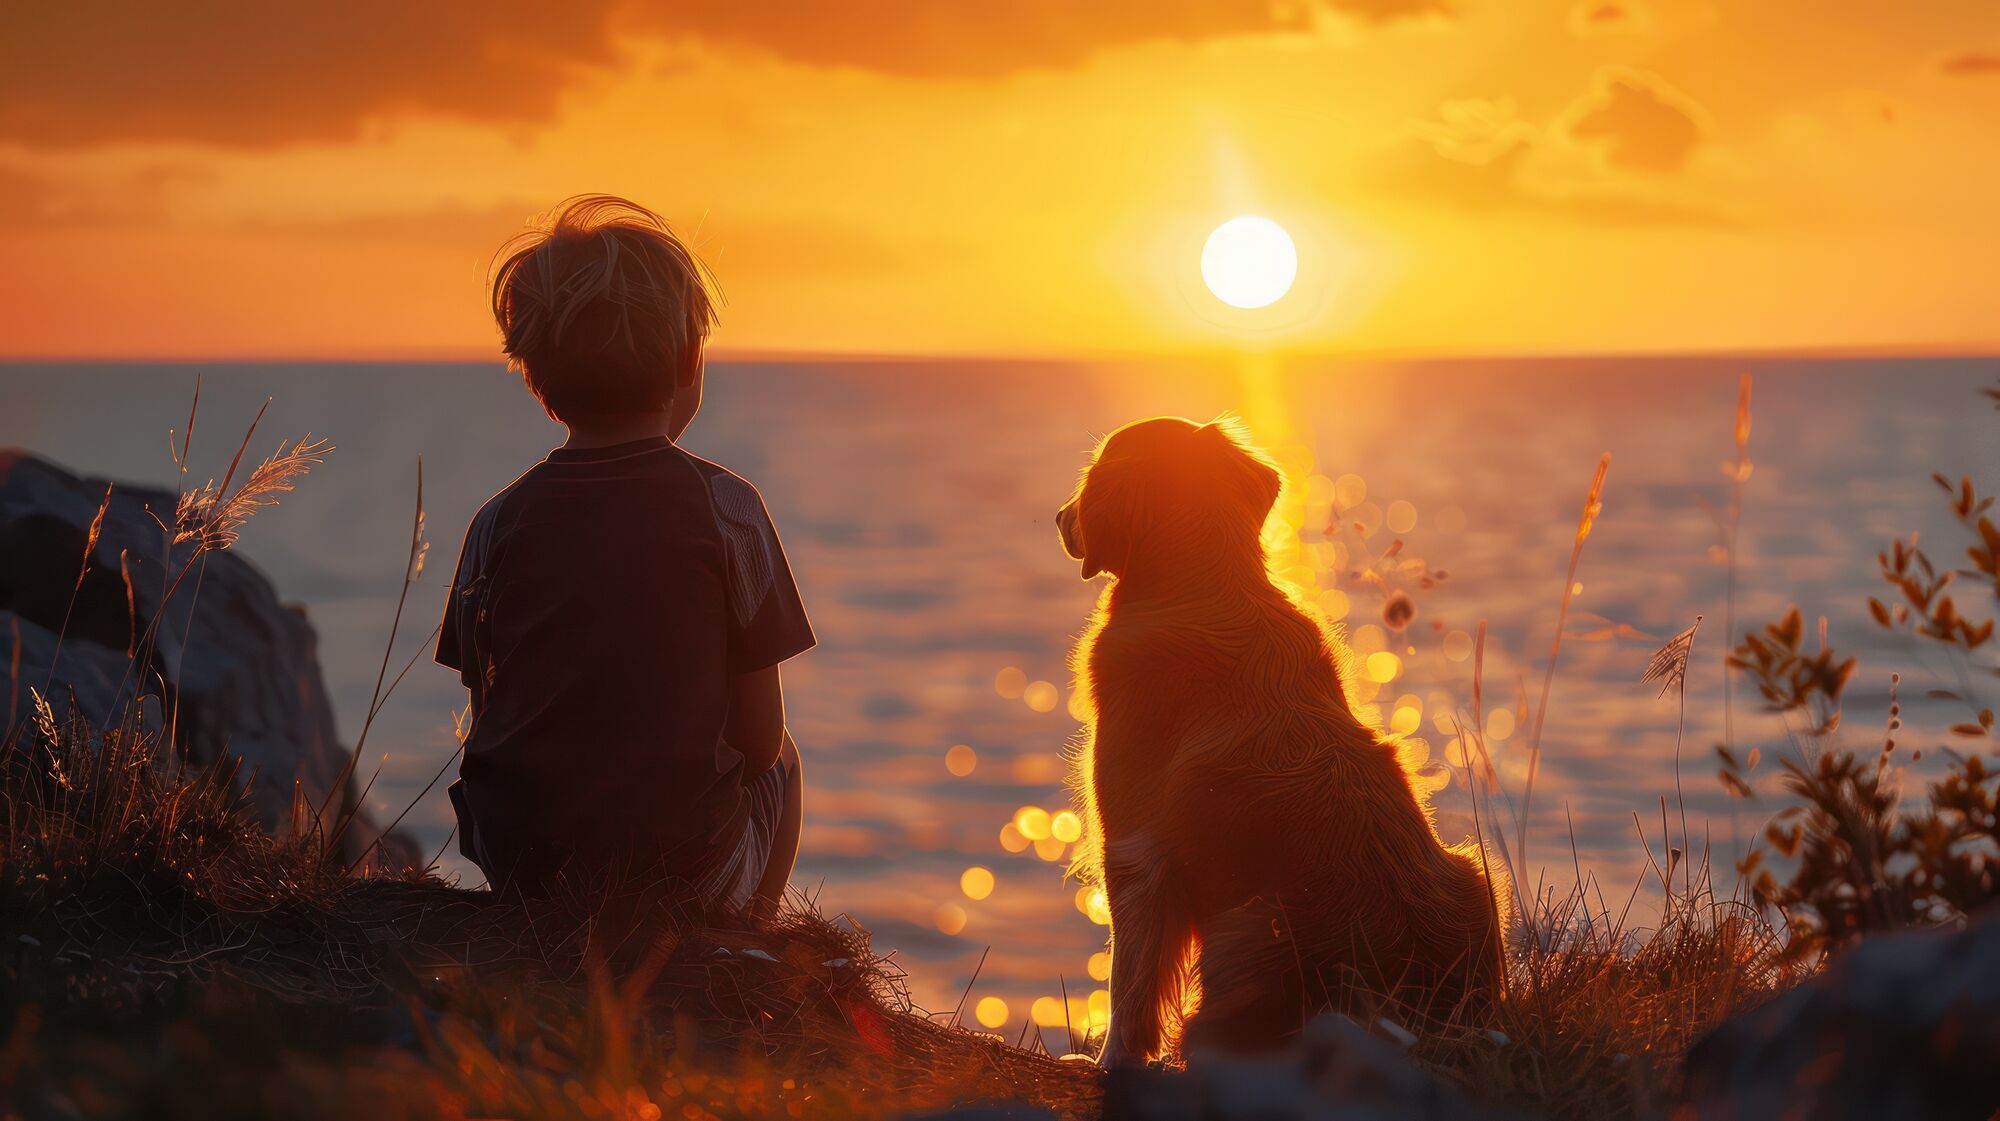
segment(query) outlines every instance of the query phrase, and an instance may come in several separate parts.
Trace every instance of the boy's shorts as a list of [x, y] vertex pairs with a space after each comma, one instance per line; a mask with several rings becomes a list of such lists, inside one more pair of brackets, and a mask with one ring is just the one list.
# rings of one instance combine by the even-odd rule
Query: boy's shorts
[[[789, 751], [785, 753], [767, 770], [745, 782], [745, 826], [734, 850], [715, 862], [711, 869], [691, 884], [696, 902], [703, 908], [739, 910], [750, 903], [768, 867], [777, 830], [783, 817], [787, 790], [798, 765]], [[556, 882], [579, 857], [573, 850], [542, 847], [493, 849], [481, 844], [481, 836], [468, 812], [461, 779], [447, 790], [460, 824], [460, 848], [463, 855], [482, 869], [497, 889], [510, 884], [531, 894]]]
[[764, 876], [771, 858], [775, 835], [783, 817], [787, 791], [796, 765], [787, 751], [768, 770], [746, 782], [744, 792], [747, 805], [747, 823], [735, 852], [695, 884], [698, 896], [710, 905], [737, 911], [749, 904]]

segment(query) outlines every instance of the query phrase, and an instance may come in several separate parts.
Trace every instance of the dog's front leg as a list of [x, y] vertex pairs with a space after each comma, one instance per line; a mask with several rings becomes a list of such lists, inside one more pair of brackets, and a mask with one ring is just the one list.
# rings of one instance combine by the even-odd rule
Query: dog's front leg
[[1157, 850], [1143, 835], [1111, 842], [1106, 851], [1105, 880], [1112, 922], [1111, 1017], [1101, 1061], [1105, 1066], [1142, 1062], [1162, 1052], [1166, 1016], [1179, 1013], [1184, 982], [1182, 960], [1193, 928], [1166, 853]]

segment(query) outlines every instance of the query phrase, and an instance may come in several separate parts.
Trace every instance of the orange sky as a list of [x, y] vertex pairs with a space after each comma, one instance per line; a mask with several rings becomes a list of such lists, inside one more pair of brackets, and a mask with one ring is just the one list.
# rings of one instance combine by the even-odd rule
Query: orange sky
[[[361, 3], [306, 9], [236, 0], [169, 17], [170, 4], [10, 5], [0, 21], [0, 353], [16, 356], [484, 356], [496, 353], [482, 286], [492, 249], [561, 197], [583, 191], [623, 192], [665, 213], [714, 267], [728, 300], [716, 342], [721, 349], [1075, 355], [1265, 348], [1307, 351], [1495, 352], [1762, 347], [1988, 348], [2000, 341], [2000, 3], [1985, 0], [1305, 0], [1301, 2], [833, 0], [817, 3]], [[1261, 312], [1231, 312], [1201, 289], [1195, 261], [1208, 229], [1244, 211], [1280, 220], [1300, 242], [1300, 284]]]

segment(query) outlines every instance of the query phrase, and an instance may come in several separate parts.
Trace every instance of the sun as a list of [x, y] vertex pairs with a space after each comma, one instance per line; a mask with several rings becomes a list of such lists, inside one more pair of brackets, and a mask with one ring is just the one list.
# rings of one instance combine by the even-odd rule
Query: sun
[[1297, 274], [1298, 258], [1294, 242], [1282, 227], [1268, 218], [1246, 214], [1226, 221], [1212, 232], [1203, 247], [1200, 264], [1203, 280], [1214, 295], [1229, 306], [1245, 309], [1263, 308], [1277, 301], [1289, 291]]

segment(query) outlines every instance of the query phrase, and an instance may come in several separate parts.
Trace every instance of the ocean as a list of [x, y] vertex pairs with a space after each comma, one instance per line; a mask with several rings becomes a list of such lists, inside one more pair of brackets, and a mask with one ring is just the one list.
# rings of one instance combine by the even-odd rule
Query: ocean
[[[1875, 554], [1913, 531], [1942, 560], [1963, 552], [1933, 470], [2000, 488], [2000, 415], [1978, 390], [2000, 379], [2000, 359], [1643, 358], [1398, 362], [1284, 360], [1267, 356], [1201, 363], [1022, 363], [948, 360], [716, 363], [687, 446], [755, 481], [775, 517], [821, 642], [784, 670], [790, 723], [804, 755], [810, 802], [796, 883], [828, 911], [850, 913], [907, 971], [916, 1002], [933, 1009], [1001, 997], [1010, 1036], [1032, 1016], [1060, 1024], [1062, 990], [1086, 1016], [1106, 933], [1063, 870], [1066, 853], [1045, 816], [1065, 808], [1063, 752], [1076, 733], [1065, 656], [1097, 595], [1060, 548], [1051, 522], [1098, 435], [1142, 416], [1239, 414], [1288, 468], [1287, 567], [1346, 628], [1357, 652], [1395, 655], [1370, 714], [1408, 729], [1431, 752], [1440, 832], [1451, 842], [1471, 832], [1471, 806], [1449, 730], [1470, 704], [1470, 637], [1484, 624], [1485, 729], [1517, 812], [1528, 740], [1585, 493], [1601, 454], [1611, 454], [1601, 511], [1584, 546], [1544, 729], [1525, 880], [1566, 890], [1579, 866], [1621, 900], [1647, 865], [1639, 828], [1661, 860], [1660, 797], [1674, 798], [1677, 700], [1640, 681], [1653, 650], [1703, 616], [1688, 672], [1680, 779], [1694, 827], [1726, 864], [1777, 806], [1724, 797], [1713, 747], [1725, 737], [1722, 657], [1730, 639], [1797, 606], [1861, 663], [1847, 696], [1843, 743], [1879, 745], [1894, 671], [1903, 672], [1904, 745], [1941, 745], [1963, 710], [1924, 692], [1958, 683], [1948, 661], [1869, 620], [1867, 596], [1887, 598]], [[328, 462], [250, 524], [239, 548], [310, 614], [345, 737], [358, 732], [383, 651], [406, 556], [420, 457], [431, 560], [404, 619], [397, 661], [418, 649], [438, 615], [463, 527], [477, 506], [562, 438], [511, 376], [498, 364], [0, 365], [0, 446], [18, 444], [83, 473], [172, 487], [167, 431], [184, 423], [198, 373], [203, 378], [193, 473], [220, 474], [256, 409], [272, 400], [250, 451], [310, 432], [338, 445]], [[375, 813], [404, 821], [426, 847], [444, 846], [451, 816], [441, 784], [416, 801], [454, 749], [453, 711], [465, 702], [454, 674], [420, 660], [369, 734]], [[1742, 684], [1732, 703], [1734, 743], [1760, 749], [1762, 779], [1797, 749], [1782, 723]], [[1740, 380], [1755, 377], [1731, 615], [1725, 537]], [[1417, 615], [1399, 632], [1381, 616], [1387, 593], [1410, 594]], [[447, 849], [447, 867], [479, 882]]]

